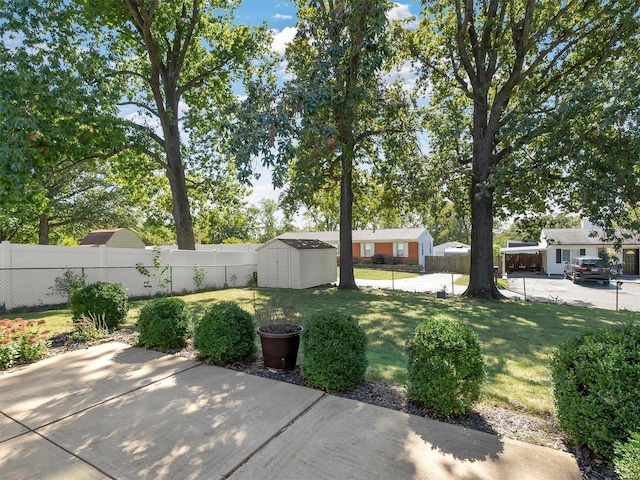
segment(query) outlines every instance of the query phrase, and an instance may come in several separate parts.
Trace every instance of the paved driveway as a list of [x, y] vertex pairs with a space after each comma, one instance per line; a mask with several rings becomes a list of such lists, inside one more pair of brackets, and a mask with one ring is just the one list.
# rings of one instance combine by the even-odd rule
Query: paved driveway
[[559, 277], [536, 276], [526, 277], [510, 277], [509, 282], [510, 290], [504, 293], [509, 297], [522, 299], [526, 298], [541, 301], [585, 307], [618, 310], [640, 311], [640, 283], [638, 279], [629, 277], [621, 279], [622, 285], [616, 285], [615, 281], [606, 286], [598, 282], [587, 282], [575, 284], [570, 280]]
[[461, 274], [453, 273], [431, 273], [429, 274], [422, 274], [411, 278], [388, 280], [374, 280], [356, 279], [356, 284], [360, 287], [382, 288], [387, 289], [408, 291], [412, 292], [435, 293], [441, 289], [446, 288], [447, 293], [462, 294], [465, 290], [467, 286], [462, 286], [454, 285], [455, 280], [461, 277]]

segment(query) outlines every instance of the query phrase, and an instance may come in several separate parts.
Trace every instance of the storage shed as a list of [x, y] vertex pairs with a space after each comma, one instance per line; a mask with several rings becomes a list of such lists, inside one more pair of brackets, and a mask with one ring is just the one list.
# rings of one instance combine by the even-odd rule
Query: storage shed
[[301, 239], [281, 239], [275, 238], [257, 249], [258, 255], [258, 287], [304, 289], [337, 282], [337, 251], [335, 247], [319, 240]]
[[120, 228], [116, 229], [106, 229], [93, 231], [86, 235], [79, 245], [89, 247], [95, 247], [101, 245], [113, 248], [139, 248], [144, 249], [145, 245], [136, 233], [126, 228]]

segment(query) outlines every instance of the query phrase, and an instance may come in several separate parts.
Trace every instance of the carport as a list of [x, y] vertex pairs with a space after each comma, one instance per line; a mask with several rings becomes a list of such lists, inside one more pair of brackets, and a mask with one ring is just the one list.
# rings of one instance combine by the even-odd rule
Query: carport
[[544, 266], [546, 263], [546, 249], [536, 246], [523, 246], [519, 247], [507, 247], [499, 249], [502, 256], [502, 271], [507, 273], [520, 272], [544, 272]]

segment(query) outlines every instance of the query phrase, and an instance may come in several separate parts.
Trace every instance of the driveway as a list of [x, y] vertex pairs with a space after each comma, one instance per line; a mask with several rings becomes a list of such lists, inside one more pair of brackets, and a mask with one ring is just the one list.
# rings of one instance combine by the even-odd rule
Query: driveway
[[640, 311], [640, 283], [637, 278], [629, 277], [621, 278], [620, 286], [613, 280], [607, 287], [599, 282], [587, 282], [575, 284], [570, 280], [559, 277], [537, 276], [515, 277], [509, 277], [509, 291], [505, 292], [507, 297], [540, 301], [584, 307], [618, 310]]
[[445, 289], [448, 294], [452, 293], [457, 295], [461, 294], [466, 290], [466, 286], [454, 285], [455, 280], [463, 276], [461, 274], [453, 273], [428, 273], [409, 278], [389, 280], [374, 280], [356, 279], [356, 284], [360, 287], [366, 287], [408, 291], [410, 292], [435, 293], [440, 290]]

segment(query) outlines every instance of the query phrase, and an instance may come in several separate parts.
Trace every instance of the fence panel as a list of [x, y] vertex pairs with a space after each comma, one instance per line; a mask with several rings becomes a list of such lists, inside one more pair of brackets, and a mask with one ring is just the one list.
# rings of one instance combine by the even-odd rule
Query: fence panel
[[[450, 272], [459, 273], [469, 275], [470, 271], [471, 260], [470, 256], [425, 256], [425, 272], [437, 273]], [[498, 267], [498, 274], [502, 274], [502, 260], [500, 256], [493, 258], [493, 265]]]
[[87, 285], [99, 281], [122, 284], [126, 289], [129, 297], [146, 297], [158, 294], [165, 295], [231, 287], [243, 287], [251, 284], [258, 265], [203, 266], [192, 265], [178, 266], [96, 267], [51, 268], [11, 268], [0, 269], [0, 311], [48, 305], [61, 305], [67, 303], [69, 290], [73, 281], [80, 279]]

